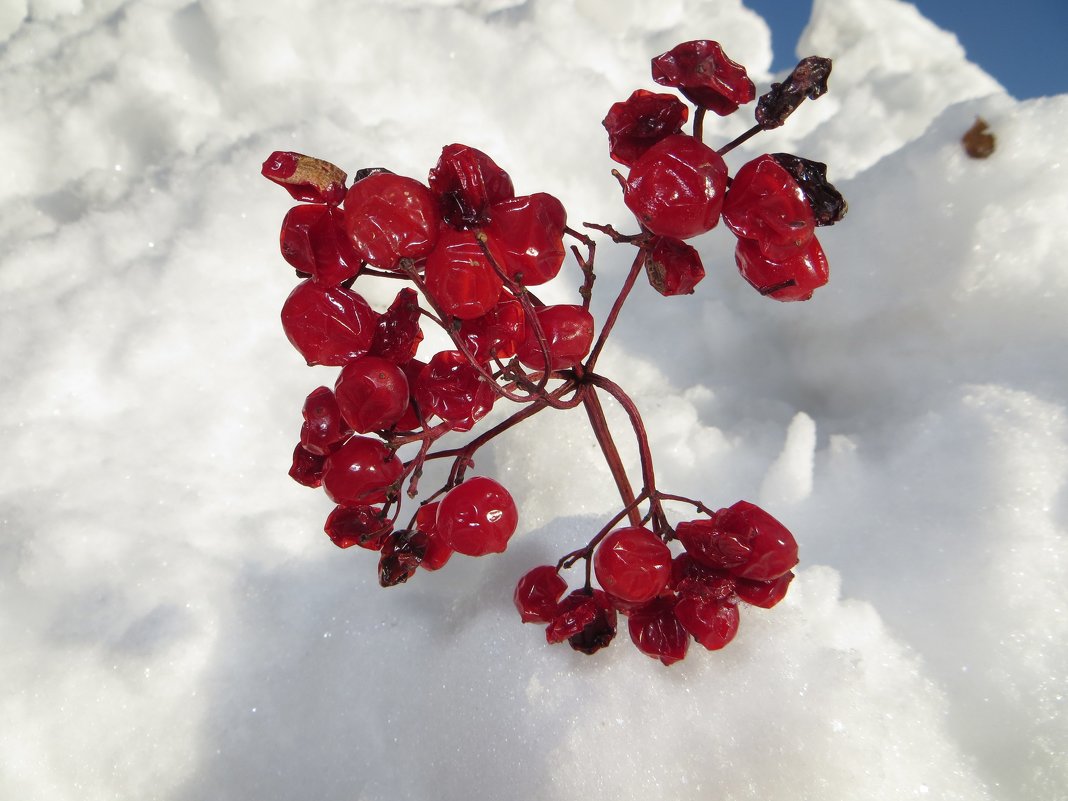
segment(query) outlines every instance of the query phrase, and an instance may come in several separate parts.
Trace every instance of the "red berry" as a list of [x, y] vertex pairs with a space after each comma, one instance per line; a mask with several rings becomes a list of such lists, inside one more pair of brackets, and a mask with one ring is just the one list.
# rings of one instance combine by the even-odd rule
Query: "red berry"
[[332, 452], [340, 442], [352, 433], [352, 429], [343, 420], [339, 406], [333, 392], [328, 387], [319, 387], [307, 396], [302, 411], [304, 422], [301, 429], [301, 445], [312, 453], [325, 456]]
[[678, 239], [667, 237], [657, 237], [651, 249], [647, 252], [644, 265], [650, 284], [662, 295], [669, 296], [693, 293], [695, 286], [705, 277], [705, 271], [697, 250]]
[[738, 106], [752, 101], [755, 96], [755, 87], [743, 67], [726, 56], [718, 42], [706, 40], [684, 42], [652, 60], [652, 77], [659, 84], [678, 88], [690, 101], [723, 116], [736, 112]]
[[654, 144], [664, 138], [681, 132], [683, 124], [688, 120], [689, 108], [672, 95], [655, 93], [638, 88], [626, 101], [614, 103], [602, 124], [608, 132], [611, 158], [620, 163], [629, 166]]
[[437, 202], [424, 185], [413, 179], [384, 172], [371, 175], [355, 183], [349, 190], [344, 202], [346, 227], [355, 250], [367, 261], [377, 268], [394, 270], [401, 259], [417, 260], [429, 254], [437, 241], [440, 219]]
[[496, 203], [489, 210], [490, 218], [484, 230], [488, 240], [503, 254], [499, 264], [507, 275], [515, 282], [527, 286], [533, 286], [545, 283], [557, 275], [566, 256], [563, 238], [566, 225], [566, 213], [561, 202], [549, 194], [539, 193], [533, 195], [518, 197]]
[[523, 622], [532, 622], [549, 623], [557, 612], [560, 599], [567, 588], [567, 583], [559, 574], [557, 567], [553, 565], [544, 565], [532, 569], [519, 580], [514, 593], [513, 600]]
[[626, 184], [624, 201], [642, 225], [654, 234], [682, 239], [687, 239], [709, 231], [718, 223], [727, 182], [727, 168], [722, 158], [712, 149], [690, 136], [680, 134], [665, 138], [652, 147], [634, 163]]
[[727, 601], [734, 599], [736, 580], [725, 570], [708, 567], [695, 560], [687, 553], [681, 553], [673, 559], [670, 589], [681, 596], [688, 595], [710, 600]]
[[424, 336], [419, 323], [421, 315], [417, 292], [410, 288], [402, 288], [386, 313], [379, 316], [368, 355], [381, 357], [397, 364], [406, 363], [414, 357], [418, 347]]
[[334, 544], [341, 548], [348, 548], [356, 545], [371, 550], [380, 550], [386, 537], [392, 530], [392, 521], [385, 517], [383, 510], [379, 507], [367, 505], [351, 506], [337, 505], [327, 518], [323, 528]]
[[382, 587], [396, 586], [407, 581], [416, 571], [423, 561], [427, 545], [427, 534], [418, 530], [402, 530], [393, 532], [386, 537], [382, 546], [379, 564], [379, 582]]
[[440, 200], [443, 218], [453, 227], [463, 228], [484, 224], [490, 205], [514, 197], [514, 190], [510, 177], [486, 154], [472, 147], [460, 144], [452, 144], [443, 148], [438, 164], [430, 171], [428, 183], [431, 189]]
[[773, 260], [782, 260], [797, 255], [798, 249], [812, 240], [816, 219], [802, 189], [793, 176], [770, 155], [764, 155], [742, 166], [734, 177], [723, 204], [723, 220], [739, 238], [755, 240], [763, 254]]
[[388, 429], [400, 420], [407, 408], [409, 400], [409, 389], [406, 374], [395, 364], [385, 359], [373, 356], [365, 356], [349, 362], [343, 367], [335, 386], [335, 394], [344, 420], [357, 432], [366, 433]]
[[362, 265], [361, 258], [352, 247], [343, 226], [343, 214], [337, 207], [318, 205], [300, 205], [290, 210], [284, 218], [280, 235], [280, 246], [283, 257], [300, 273], [310, 275], [313, 280], [328, 286], [334, 286], [356, 276]]
[[674, 606], [674, 615], [685, 629], [699, 643], [709, 650], [719, 650], [732, 640], [737, 632], [739, 621], [738, 609], [734, 604], [692, 596], [682, 596]]
[[595, 591], [593, 598], [596, 609], [594, 618], [579, 631], [568, 638], [569, 646], [574, 650], [590, 655], [609, 645], [616, 635], [618, 615], [609, 602], [607, 596], [603, 593]]
[[263, 176], [285, 188], [294, 199], [304, 202], [336, 205], [341, 202], [345, 194], [346, 174], [336, 166], [328, 162], [294, 152], [276, 151], [269, 156], [262, 166], [261, 172]]
[[400, 365], [406, 377], [409, 388], [409, 401], [405, 412], [401, 419], [396, 423], [395, 428], [401, 431], [414, 431], [424, 427], [417, 412], [418, 404], [416, 400], [419, 379], [422, 371], [426, 364], [418, 359], [413, 359]]
[[[486, 256], [474, 232], [447, 229], [442, 234], [436, 247], [426, 260], [425, 277], [427, 289], [433, 299], [450, 315], [464, 320], [479, 317], [487, 313], [497, 302], [502, 289], [502, 280]], [[498, 266], [504, 260], [495, 256]]]
[[766, 581], [755, 581], [741, 578], [735, 579], [735, 587], [738, 598], [743, 601], [752, 605], [764, 608], [772, 608], [783, 599], [794, 576], [794, 572], [788, 572], [778, 578]]
[[391, 485], [399, 479], [403, 471], [403, 463], [380, 441], [371, 437], [354, 436], [326, 459], [322, 482], [327, 495], [337, 504], [355, 506], [374, 504], [385, 501]]
[[281, 315], [283, 328], [289, 340], [311, 366], [318, 364], [339, 366], [366, 353], [371, 344], [376, 318], [375, 313], [361, 296], [342, 287], [328, 287], [308, 280], [299, 283], [284, 303]]
[[519, 344], [523, 341], [526, 329], [525, 314], [521, 303], [504, 289], [497, 304], [483, 316], [462, 321], [459, 330], [459, 334], [463, 342], [477, 360], [484, 363], [494, 358], [507, 359], [514, 355]]
[[[535, 313], [544, 335], [549, 357], [549, 371], [563, 370], [575, 366], [589, 353], [593, 341], [594, 323], [592, 316], [586, 309], [577, 305], [554, 305], [537, 308]], [[544, 353], [533, 322], [528, 320], [524, 339], [517, 349], [516, 354], [522, 364], [534, 370], [545, 370]]]
[[588, 590], [583, 588], [574, 591], [560, 602], [546, 630], [547, 643], [554, 644], [567, 640], [573, 649], [590, 654], [609, 644], [614, 637], [617, 623], [617, 615], [604, 592], [600, 590]]
[[729, 571], [733, 576], [758, 581], [768, 581], [779, 578], [798, 563], [797, 544], [791, 533], [777, 520], [759, 507], [744, 501], [740, 501], [726, 509], [721, 509], [710, 519], [680, 523], [676, 528], [676, 535], [690, 556], [705, 566]]
[[601, 587], [608, 595], [632, 603], [645, 603], [658, 596], [666, 587], [671, 577], [671, 554], [667, 545], [651, 530], [641, 527], [627, 527], [614, 531], [604, 538], [595, 551], [593, 559], [594, 572]]
[[467, 431], [492, 408], [495, 397], [493, 389], [459, 351], [439, 351], [420, 372], [416, 387], [415, 398], [424, 417], [435, 415], [447, 422], [457, 431]]
[[826, 284], [829, 276], [827, 259], [817, 238], [813, 236], [809, 243], [798, 250], [797, 255], [781, 261], [773, 261], [762, 253], [756, 240], [738, 239], [735, 256], [738, 268], [743, 277], [762, 294], [780, 301], [802, 301], [811, 298], [814, 290]]
[[420, 566], [427, 570], [432, 571], [438, 570], [446, 564], [453, 554], [453, 550], [438, 531], [436, 521], [438, 502], [433, 502], [422, 505], [417, 512], [415, 518], [415, 528], [426, 534], [427, 538], [425, 551]]
[[665, 665], [671, 665], [685, 657], [689, 644], [689, 634], [674, 613], [672, 600], [659, 598], [642, 608], [632, 612], [628, 620], [628, 628], [632, 641], [639, 650], [646, 655], [659, 660]]
[[292, 464], [288, 475], [298, 483], [311, 488], [316, 488], [321, 486], [324, 469], [325, 457], [305, 449], [302, 445], [298, 444], [293, 453]]
[[505, 488], [491, 479], [483, 477], [474, 477], [463, 482], [449, 491], [440, 502], [436, 517], [437, 529], [450, 547], [456, 551], [469, 556], [480, 556], [504, 551], [517, 526], [518, 514], [514, 501]]

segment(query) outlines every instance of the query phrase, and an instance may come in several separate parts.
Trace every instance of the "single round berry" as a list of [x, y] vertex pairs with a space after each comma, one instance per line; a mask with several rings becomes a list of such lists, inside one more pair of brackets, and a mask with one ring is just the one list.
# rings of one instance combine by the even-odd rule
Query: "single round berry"
[[[502, 281], [477, 240], [475, 233], [468, 231], [455, 231], [447, 229], [441, 236], [436, 247], [427, 259], [425, 267], [425, 282], [429, 294], [446, 313], [463, 320], [479, 317], [487, 313], [497, 302], [502, 290]], [[498, 266], [504, 260], [495, 256]]]
[[739, 613], [735, 604], [691, 596], [682, 596], [676, 603], [673, 610], [676, 617], [686, 631], [693, 636], [696, 641], [709, 650], [717, 650], [722, 648], [733, 639], [737, 632], [739, 623]]
[[402, 418], [409, 404], [409, 389], [407, 379], [400, 367], [385, 359], [373, 356], [364, 356], [347, 363], [343, 368], [335, 384], [335, 393], [342, 416], [352, 429], [360, 433], [389, 429]]
[[459, 351], [439, 351], [421, 371], [417, 380], [415, 398], [424, 417], [435, 415], [451, 425], [453, 429], [460, 431], [470, 430], [476, 422], [487, 414], [492, 407], [495, 397], [493, 389]]
[[337, 207], [320, 205], [300, 205], [291, 209], [284, 218], [280, 235], [280, 247], [283, 258], [300, 273], [308, 275], [317, 282], [329, 286], [334, 286], [356, 276], [362, 265], [361, 259], [349, 242], [343, 226], [343, 214]]
[[630, 603], [645, 603], [658, 596], [666, 587], [671, 577], [672, 556], [668, 547], [653, 531], [643, 527], [626, 527], [612, 532], [604, 538], [595, 551], [593, 559], [594, 572], [602, 589], [611, 596]]
[[334, 450], [348, 436], [352, 433], [352, 429], [343, 419], [334, 393], [328, 387], [319, 387], [307, 396], [302, 411], [304, 422], [301, 429], [300, 441], [302, 446], [312, 453], [325, 456]]
[[682, 43], [652, 60], [652, 78], [659, 84], [677, 88], [693, 103], [723, 116], [733, 113], [741, 105], [752, 101], [755, 96], [755, 87], [743, 67], [726, 56], [718, 42], [707, 40], [698, 40]]
[[761, 294], [780, 301], [801, 301], [810, 299], [816, 289], [826, 284], [830, 275], [827, 260], [818, 239], [814, 235], [806, 246], [801, 247], [793, 257], [780, 261], [773, 261], [762, 253], [756, 240], [738, 239], [735, 255], [737, 266], [742, 276]]
[[594, 322], [591, 314], [581, 306], [563, 304], [537, 308], [535, 312], [537, 322], [540, 326], [545, 339], [544, 344], [537, 336], [537, 328], [531, 319], [527, 321], [524, 339], [517, 349], [516, 354], [521, 363], [534, 370], [545, 370], [545, 352], [542, 348], [543, 343], [549, 355], [549, 371], [568, 369], [576, 365], [588, 354], [592, 345], [594, 332]]
[[683, 659], [687, 652], [690, 639], [688, 632], [673, 612], [673, 601], [659, 597], [642, 608], [631, 612], [628, 621], [628, 628], [632, 641], [641, 652], [660, 661], [667, 666]]
[[789, 172], [771, 155], [764, 155], [742, 166], [734, 177], [725, 198], [722, 215], [725, 223], [739, 237], [756, 241], [762, 253], [771, 260], [783, 260], [797, 255], [798, 249], [810, 242], [814, 234], [815, 219], [812, 209], [801, 187]]
[[484, 229], [487, 238], [502, 255], [499, 265], [510, 278], [517, 283], [527, 286], [543, 285], [558, 274], [565, 257], [563, 238], [566, 225], [566, 212], [558, 199], [546, 193], [517, 197], [494, 204], [489, 211], [490, 219]]
[[517, 526], [518, 514], [514, 501], [506, 489], [494, 480], [483, 477], [475, 477], [465, 481], [452, 489], [440, 501], [436, 517], [437, 529], [453, 550], [469, 556], [480, 556], [504, 551]]
[[614, 103], [602, 123], [608, 133], [611, 158], [619, 163], [630, 166], [653, 145], [662, 139], [681, 132], [683, 124], [688, 120], [689, 108], [673, 95], [651, 92], [638, 88], [626, 101]]
[[567, 583], [559, 574], [557, 567], [553, 565], [544, 565], [535, 568], [524, 575], [517, 584], [513, 597], [514, 604], [524, 623], [530, 622], [549, 623], [557, 612], [560, 599], [567, 588]]
[[657, 235], [686, 239], [705, 233], [717, 225], [722, 207], [727, 179], [727, 169], [722, 157], [710, 148], [692, 137], [680, 134], [668, 137], [654, 145], [634, 163], [626, 183], [624, 202], [646, 229]]
[[308, 450], [298, 443], [293, 452], [291, 467], [289, 471], [289, 476], [298, 483], [311, 488], [316, 488], [321, 485], [325, 466], [325, 457], [321, 455]]
[[340, 286], [328, 287], [310, 280], [299, 283], [284, 303], [281, 314], [282, 325], [288, 339], [311, 366], [317, 364], [339, 366], [366, 353], [370, 347], [376, 321], [376, 314], [361, 296]]
[[393, 529], [392, 521], [387, 518], [380, 507], [368, 505], [350, 506], [339, 505], [328, 515], [324, 528], [331, 541], [340, 548], [348, 548], [355, 545], [370, 550], [380, 550], [386, 537]]
[[488, 208], [493, 204], [514, 197], [514, 190], [510, 177], [486, 154], [475, 148], [460, 144], [451, 144], [444, 148], [436, 165], [430, 172], [428, 182], [431, 190], [438, 197], [444, 219], [450, 225], [456, 228], [465, 228], [485, 224]]
[[401, 259], [417, 260], [429, 254], [436, 243], [441, 222], [437, 202], [426, 186], [413, 179], [383, 172], [371, 175], [355, 183], [349, 190], [344, 203], [346, 229], [355, 250], [368, 262], [376, 267], [387, 270], [396, 269]]
[[657, 237], [652, 247], [646, 254], [644, 266], [651, 286], [664, 296], [671, 296], [693, 293], [696, 285], [705, 277], [705, 271], [697, 250], [678, 239], [670, 237]]
[[385, 501], [391, 485], [398, 481], [403, 471], [403, 463], [380, 441], [371, 437], [354, 436], [326, 459], [322, 483], [327, 494], [336, 504], [354, 506], [369, 505]]
[[794, 572], [788, 572], [777, 578], [766, 581], [757, 581], [740, 578], [735, 579], [735, 590], [738, 598], [746, 603], [763, 608], [771, 608], [778, 604], [786, 595], [788, 588], [794, 577]]
[[518, 345], [524, 340], [526, 329], [526, 317], [521, 303], [505, 289], [501, 294], [497, 304], [483, 316], [462, 321], [459, 330], [459, 337], [477, 361], [484, 363], [496, 358], [507, 359], [515, 355]]

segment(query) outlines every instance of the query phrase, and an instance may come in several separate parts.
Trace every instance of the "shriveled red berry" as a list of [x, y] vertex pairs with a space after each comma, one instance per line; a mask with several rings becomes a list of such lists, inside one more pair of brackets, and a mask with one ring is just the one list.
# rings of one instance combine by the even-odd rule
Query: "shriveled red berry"
[[490, 205], [514, 197], [514, 189], [510, 177], [486, 154], [475, 148], [460, 144], [451, 144], [444, 148], [436, 165], [430, 172], [428, 181], [430, 188], [440, 200], [443, 218], [453, 227], [464, 228], [484, 224]]
[[670, 237], [657, 237], [653, 245], [646, 255], [644, 266], [651, 286], [662, 295], [669, 296], [693, 293], [696, 285], [705, 277], [705, 271], [697, 250], [678, 239]]
[[631, 603], [644, 603], [658, 596], [666, 587], [671, 577], [672, 556], [668, 547], [654, 532], [646, 528], [633, 526], [619, 529], [606, 536], [595, 550], [593, 560], [594, 571], [601, 588], [609, 595]]
[[789, 586], [794, 577], [794, 572], [788, 572], [777, 578], [766, 581], [757, 581], [740, 578], [735, 579], [735, 589], [738, 598], [746, 603], [763, 608], [771, 608], [778, 604], [785, 596]]
[[486, 362], [494, 358], [506, 359], [515, 355], [518, 345], [524, 340], [526, 329], [526, 317], [521, 303], [504, 289], [496, 305], [482, 316], [461, 322], [458, 335], [475, 358], [481, 362]]
[[346, 173], [329, 162], [294, 152], [276, 151], [269, 156], [262, 166], [261, 174], [265, 177], [286, 189], [294, 199], [304, 202], [337, 205], [344, 199], [345, 191]]
[[557, 567], [553, 565], [544, 565], [535, 568], [524, 575], [517, 584], [513, 597], [514, 604], [524, 623], [530, 622], [549, 623], [557, 612], [560, 599], [567, 588], [567, 583], [559, 574]]
[[346, 363], [340, 373], [335, 386], [335, 394], [343, 419], [358, 433], [367, 433], [390, 428], [402, 418], [409, 401], [409, 389], [407, 379], [400, 367], [388, 360], [373, 356], [364, 356]]
[[674, 614], [683, 627], [696, 641], [709, 650], [719, 650], [733, 639], [737, 632], [739, 623], [739, 613], [735, 604], [688, 595], [679, 598], [673, 609]]
[[735, 257], [738, 268], [743, 278], [761, 294], [780, 301], [801, 301], [810, 299], [816, 289], [826, 284], [829, 277], [829, 268], [825, 254], [817, 238], [813, 236], [806, 245], [798, 249], [797, 254], [781, 261], [775, 261], [764, 255], [756, 241], [747, 239], [739, 239], [736, 246]]
[[[591, 314], [581, 306], [562, 304], [538, 308], [534, 313], [543, 333], [549, 357], [549, 370], [554, 371], [566, 369], [575, 366], [588, 354], [592, 345], [594, 332], [594, 322]], [[528, 320], [523, 341], [517, 348], [516, 354], [521, 363], [534, 370], [546, 370], [545, 355], [533, 321]]]
[[438, 352], [420, 372], [415, 391], [415, 398], [424, 417], [435, 415], [450, 424], [455, 430], [466, 431], [489, 412], [495, 399], [494, 391], [460, 352], [448, 350]]
[[349, 190], [344, 203], [346, 229], [354, 248], [366, 261], [376, 267], [387, 270], [395, 269], [401, 259], [418, 260], [430, 253], [436, 243], [441, 220], [437, 202], [426, 186], [413, 179], [383, 172], [371, 175], [355, 183]]
[[677, 88], [692, 102], [722, 116], [730, 114], [737, 110], [738, 106], [752, 101], [755, 97], [755, 87], [743, 67], [726, 56], [718, 42], [707, 40], [697, 40], [682, 43], [652, 60], [652, 78], [659, 84]]
[[420, 308], [416, 291], [407, 287], [400, 290], [388, 310], [378, 318], [368, 355], [384, 358], [397, 364], [406, 363], [414, 357], [423, 336], [420, 324]]
[[596, 613], [592, 621], [588, 623], [578, 632], [568, 637], [568, 644], [572, 649], [588, 655], [592, 655], [610, 644], [615, 637], [617, 630], [617, 613], [603, 593], [595, 592], [593, 597], [596, 608]]
[[633, 611], [628, 618], [628, 628], [632, 641], [641, 652], [660, 661], [668, 666], [682, 660], [687, 652], [690, 639], [689, 634], [674, 613], [672, 600], [664, 598], [657, 598], [644, 607]]
[[324, 470], [325, 456], [311, 452], [298, 443], [293, 453], [292, 464], [288, 475], [298, 483], [311, 488], [316, 488], [321, 485]]
[[328, 287], [306, 279], [293, 290], [283, 305], [281, 316], [283, 328], [289, 340], [310, 365], [324, 365], [339, 366], [366, 353], [370, 346], [376, 321], [376, 314], [361, 296], [340, 286]]
[[517, 197], [496, 203], [489, 208], [489, 220], [484, 229], [487, 238], [502, 255], [499, 265], [514, 282], [527, 286], [543, 285], [559, 273], [566, 252], [563, 239], [567, 213], [558, 199], [546, 193]]
[[354, 506], [369, 505], [386, 501], [389, 487], [399, 479], [403, 471], [403, 463], [380, 441], [371, 437], [354, 436], [326, 459], [322, 482], [327, 494], [336, 504]]
[[727, 570], [735, 577], [761, 581], [773, 580], [785, 574], [799, 562], [797, 544], [791, 533], [777, 520], [761, 508], [744, 501], [739, 501], [730, 507], [717, 511], [712, 518], [680, 523], [676, 528], [676, 535], [690, 556], [697, 561], [711, 568]]
[[654, 234], [682, 239], [687, 239], [709, 231], [718, 223], [726, 190], [727, 169], [722, 157], [701, 142], [688, 135], [678, 134], [664, 139], [654, 145], [634, 163], [626, 183], [624, 201], [642, 225]]
[[627, 100], [613, 104], [602, 123], [608, 133], [611, 158], [617, 162], [629, 166], [654, 144], [664, 138], [681, 132], [683, 124], [688, 120], [689, 108], [672, 95], [639, 89], [634, 91]]
[[280, 235], [280, 247], [283, 258], [302, 274], [306, 274], [319, 283], [329, 286], [334, 286], [357, 275], [362, 265], [361, 259], [349, 241], [343, 225], [343, 213], [337, 207], [320, 205], [299, 205], [290, 210], [284, 218]]
[[406, 582], [416, 571], [422, 562], [427, 547], [427, 534], [418, 530], [401, 530], [390, 533], [383, 542], [379, 564], [379, 582], [382, 587], [394, 586]]
[[438, 503], [434, 502], [422, 505], [417, 512], [415, 518], [415, 528], [427, 535], [426, 548], [420, 566], [426, 570], [433, 571], [440, 569], [447, 563], [453, 554], [453, 550], [448, 544], [437, 529], [436, 518]]
[[334, 450], [348, 436], [352, 433], [352, 429], [344, 420], [333, 391], [326, 387], [319, 387], [307, 396], [302, 411], [304, 422], [301, 429], [300, 440], [302, 446], [312, 453], [325, 456]]
[[[502, 280], [487, 258], [473, 231], [447, 230], [442, 233], [437, 245], [426, 261], [425, 270], [426, 287], [431, 296], [448, 314], [463, 320], [484, 316], [497, 302], [502, 289]], [[504, 260], [497, 258], [498, 265]]]
[[728, 601], [734, 598], [737, 579], [731, 576], [727, 570], [709, 567], [697, 561], [688, 553], [681, 553], [673, 559], [670, 589], [680, 596], [689, 595], [710, 600]]
[[380, 550], [387, 535], [392, 531], [393, 525], [380, 507], [369, 505], [348, 506], [338, 505], [327, 517], [324, 528], [331, 541], [340, 548], [348, 548], [355, 545], [370, 550]]
[[450, 490], [439, 503], [436, 518], [437, 530], [453, 550], [469, 556], [480, 556], [504, 551], [517, 526], [518, 514], [514, 501], [506, 489], [494, 480], [483, 477], [474, 477], [467, 480]]
[[566, 640], [577, 650], [592, 653], [610, 642], [615, 632], [617, 616], [604, 592], [596, 589], [590, 590], [579, 588], [561, 600], [546, 629], [546, 639], [551, 645]]
[[789, 172], [772, 156], [764, 155], [742, 166], [734, 176], [723, 205], [723, 218], [728, 227], [739, 237], [756, 241], [762, 253], [771, 260], [782, 260], [797, 255], [799, 248], [807, 244], [814, 235], [815, 219], [812, 209], [801, 187]]

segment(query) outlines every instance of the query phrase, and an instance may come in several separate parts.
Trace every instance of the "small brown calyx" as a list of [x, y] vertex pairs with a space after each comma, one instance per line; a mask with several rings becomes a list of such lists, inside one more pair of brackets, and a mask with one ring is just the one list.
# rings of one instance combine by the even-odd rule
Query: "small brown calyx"
[[961, 141], [966, 154], [970, 157], [976, 159], [984, 159], [992, 155], [996, 148], [996, 137], [990, 132], [988, 123], [982, 117], [976, 117], [976, 121], [962, 137]]

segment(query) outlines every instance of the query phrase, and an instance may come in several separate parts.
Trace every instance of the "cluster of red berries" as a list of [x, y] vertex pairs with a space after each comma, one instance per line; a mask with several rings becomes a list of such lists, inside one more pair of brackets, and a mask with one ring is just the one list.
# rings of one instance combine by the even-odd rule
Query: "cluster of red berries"
[[[760, 157], [730, 180], [721, 155], [745, 137], [716, 152], [700, 141], [704, 110], [726, 115], [754, 98], [753, 83], [714, 41], [688, 42], [653, 60], [654, 80], [675, 87], [696, 106], [693, 135], [681, 132], [690, 110], [676, 97], [639, 90], [606, 117], [612, 157], [631, 169], [623, 184], [625, 201], [641, 225], [638, 234], [622, 235], [609, 226], [585, 225], [639, 249], [629, 274], [599, 332], [590, 313], [596, 242], [569, 226], [561, 201], [547, 194], [516, 195], [510, 176], [484, 153], [467, 145], [448, 145], [424, 182], [379, 168], [359, 170], [352, 180], [334, 164], [296, 153], [276, 151], [264, 163], [262, 172], [299, 202], [281, 224], [280, 252], [301, 279], [282, 306], [285, 335], [309, 364], [340, 368], [333, 387], [320, 386], [307, 396], [290, 475], [305, 487], [322, 487], [336, 506], [326, 520], [325, 532], [339, 548], [356, 546], [378, 552], [381, 585], [403, 584], [421, 568], [437, 571], [456, 553], [475, 557], [504, 551], [518, 524], [516, 504], [506, 489], [491, 478], [467, 475], [477, 449], [543, 409], [584, 407], [622, 501], [622, 510], [583, 547], [522, 577], [514, 598], [523, 620], [545, 623], [547, 639], [592, 654], [615, 636], [618, 611], [628, 616], [631, 638], [641, 651], [669, 665], [684, 656], [690, 637], [712, 650], [727, 644], [737, 631], [739, 601], [770, 608], [784, 596], [797, 560], [797, 543], [784, 527], [764, 511], [743, 501], [713, 513], [704, 503], [657, 490], [648, 440], [638, 409], [618, 385], [595, 371], [596, 360], [640, 271], [665, 296], [690, 292], [705, 273], [695, 249], [682, 241], [712, 229], [722, 216], [738, 238], [738, 265], [750, 283], [778, 300], [803, 299], [826, 280], [826, 261], [812, 231], [839, 218], [846, 207], [817, 164], [782, 154]], [[777, 126], [804, 99], [824, 92], [829, 61], [809, 58], [758, 103], [756, 131]], [[601, 406], [602, 393], [624, 407], [637, 440], [643, 478], [639, 493], [630, 484]], [[569, 251], [581, 269], [580, 303], [548, 305], [533, 290], [558, 276]], [[445, 484], [424, 496], [405, 526], [397, 525], [402, 504], [417, 497], [425, 465], [436, 458], [452, 460]], [[378, 312], [352, 287], [363, 275], [404, 282], [389, 307]], [[501, 399], [521, 408], [460, 446], [437, 448], [443, 436], [472, 430]], [[671, 526], [663, 509], [666, 502], [691, 505], [706, 517]], [[439, 326], [453, 347], [423, 354], [423, 323]], [[566, 596], [561, 570], [585, 562], [585, 583]], [[669, 542], [683, 546], [673, 557]]]

